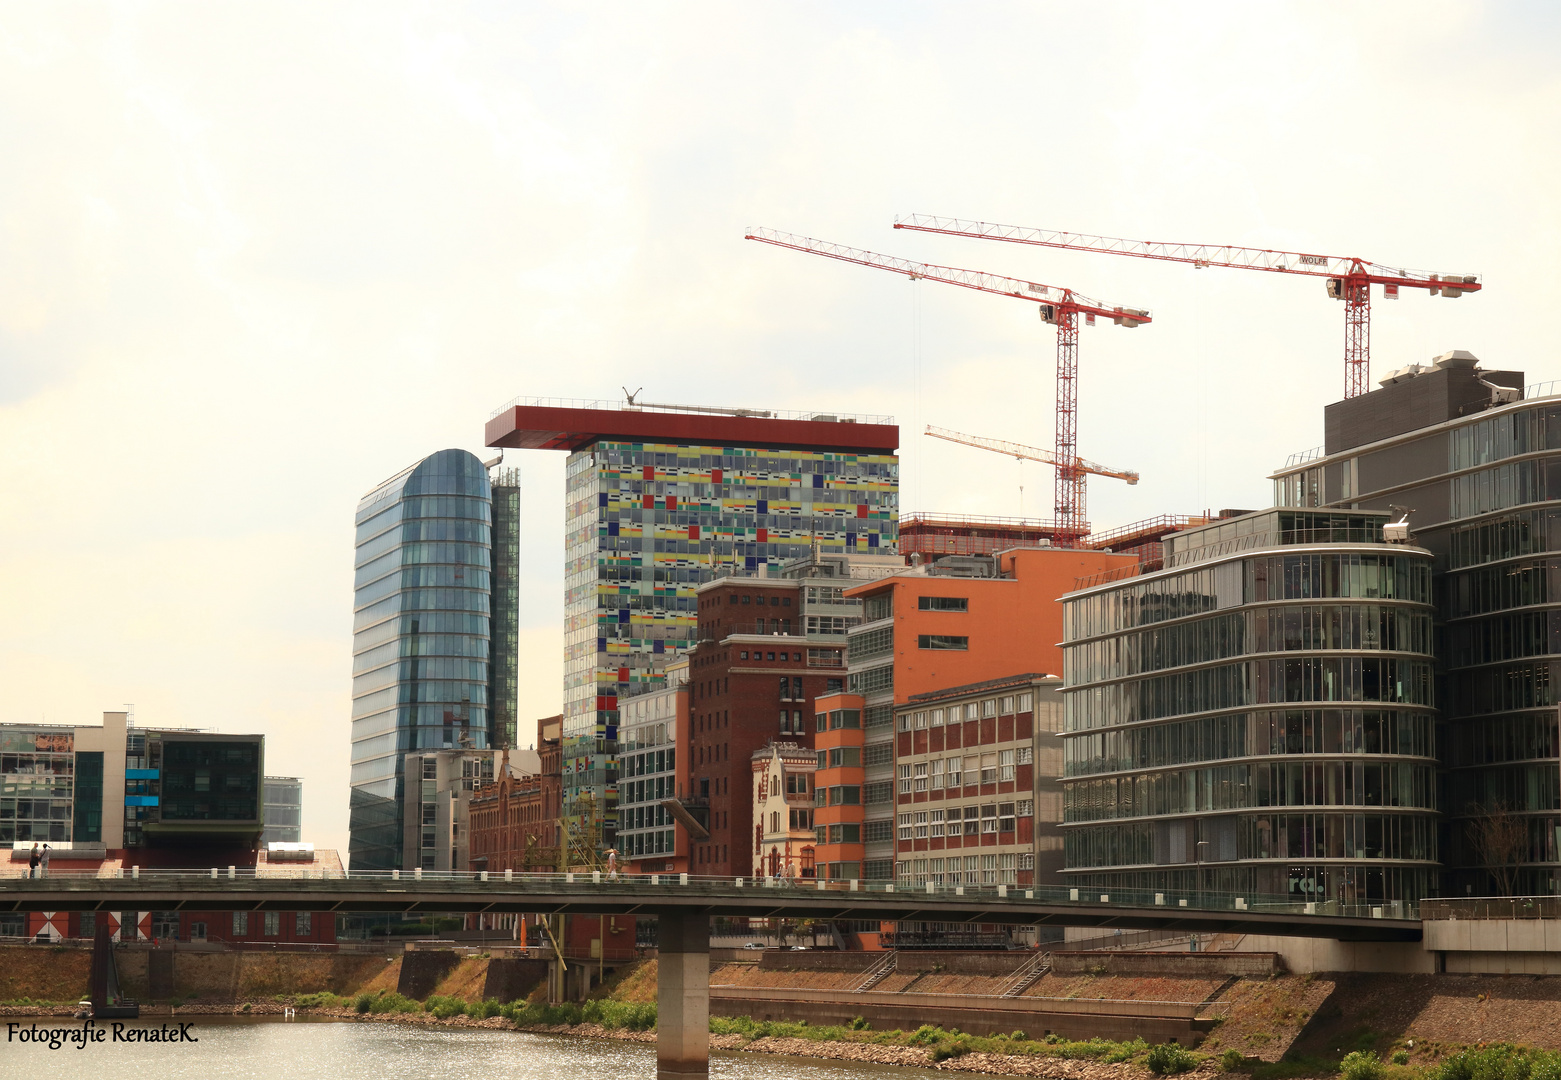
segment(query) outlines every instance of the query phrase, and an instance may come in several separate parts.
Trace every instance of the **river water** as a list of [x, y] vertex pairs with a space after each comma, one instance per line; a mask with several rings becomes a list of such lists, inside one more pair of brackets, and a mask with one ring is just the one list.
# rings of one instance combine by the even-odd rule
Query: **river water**
[[[57, 1049], [20, 1041], [8, 1024], [77, 1030], [83, 1023], [62, 1018], [8, 1018], [0, 1031], [0, 1078], [7, 1080], [114, 1080], [120, 1076], [158, 1080], [336, 1080], [633, 1080], [655, 1076], [655, 1045], [488, 1030], [367, 1022], [195, 1016], [191, 1032], [199, 1042], [156, 1043], [100, 1042], [81, 1047], [66, 1044]], [[914, 1080], [948, 1075], [932, 1071], [769, 1055], [716, 1052], [711, 1055], [711, 1077], [726, 1080]], [[127, 1028], [158, 1027], [161, 1021], [127, 1022]]]

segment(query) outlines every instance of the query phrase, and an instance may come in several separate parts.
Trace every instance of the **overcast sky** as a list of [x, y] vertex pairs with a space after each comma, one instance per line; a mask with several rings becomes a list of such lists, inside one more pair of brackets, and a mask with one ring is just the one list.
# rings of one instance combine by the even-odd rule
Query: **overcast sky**
[[[1374, 308], [1374, 374], [1457, 347], [1537, 381], [1561, 378], [1550, 315], [1560, 292], [1556, 133], [1561, 130], [1561, 9], [1549, 3], [849, 4], [0, 4], [0, 669], [5, 721], [86, 723], [131, 701], [141, 723], [265, 732], [268, 772], [305, 776], [305, 839], [346, 848], [353, 506], [364, 491], [443, 446], [479, 452], [488, 413], [517, 394], [607, 399], [641, 386], [653, 401], [895, 414], [903, 428], [903, 510], [1051, 516], [1047, 471], [912, 434], [928, 423], [1046, 447], [1052, 440], [1054, 337], [1030, 305], [743, 242], [757, 224], [923, 260], [1010, 274], [1153, 310], [1152, 326], [1081, 331], [1079, 451], [1142, 476], [1139, 486], [1092, 481], [1089, 508], [1097, 530], [1158, 514], [1268, 505], [1271, 469], [1322, 440], [1321, 407], [1343, 394], [1342, 311], [1318, 279], [1192, 268], [892, 231], [895, 214], [934, 213], [1119, 236], [1288, 248], [1482, 277], [1487, 291], [1454, 301], [1414, 293]], [[521, 722], [560, 707], [563, 455], [511, 453], [524, 475]]]

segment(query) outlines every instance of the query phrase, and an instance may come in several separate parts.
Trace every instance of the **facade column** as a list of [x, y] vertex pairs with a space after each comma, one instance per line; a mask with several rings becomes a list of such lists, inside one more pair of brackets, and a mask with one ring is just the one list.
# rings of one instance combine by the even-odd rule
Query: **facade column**
[[658, 999], [657, 1027], [658, 1080], [695, 1080], [709, 1075], [709, 917], [704, 911], [664, 911], [658, 915]]

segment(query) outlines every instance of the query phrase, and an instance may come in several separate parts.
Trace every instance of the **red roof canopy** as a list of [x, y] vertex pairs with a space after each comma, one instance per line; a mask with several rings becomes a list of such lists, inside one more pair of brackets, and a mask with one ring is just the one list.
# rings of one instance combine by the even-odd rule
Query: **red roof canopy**
[[870, 454], [893, 454], [898, 447], [899, 425], [835, 420], [790, 419], [705, 413], [520, 405], [504, 409], [485, 425], [485, 443], [491, 447], [574, 451], [600, 440], [611, 440], [692, 445], [788, 448]]

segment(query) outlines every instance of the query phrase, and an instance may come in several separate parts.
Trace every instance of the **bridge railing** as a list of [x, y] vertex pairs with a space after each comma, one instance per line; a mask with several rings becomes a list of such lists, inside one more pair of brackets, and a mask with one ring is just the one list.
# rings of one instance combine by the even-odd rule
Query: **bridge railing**
[[1554, 919], [1561, 918], [1561, 896], [1539, 896], [1535, 897], [1479, 897], [1426, 899], [1420, 903], [1421, 917], [1426, 920], [1489, 920]]
[[497, 888], [507, 892], [580, 893], [624, 892], [642, 896], [665, 890], [689, 891], [730, 897], [746, 890], [782, 889], [792, 893], [855, 893], [883, 899], [913, 896], [946, 901], [961, 899], [996, 904], [1032, 904], [1164, 908], [1363, 918], [1412, 919], [1419, 916], [1415, 903], [1370, 901], [1350, 903], [1300, 900], [1291, 896], [1237, 895], [1207, 892], [1163, 892], [981, 882], [788, 879], [773, 877], [737, 877], [678, 874], [636, 874], [587, 871], [560, 874], [505, 871], [357, 871], [269, 866], [262, 868], [218, 867], [203, 871], [127, 867], [98, 870], [51, 870], [48, 879], [0, 878], [0, 893], [14, 888], [47, 889], [49, 880], [83, 883], [96, 880], [137, 881], [157, 888], [186, 886], [198, 881], [267, 883], [294, 880], [333, 881], [358, 884], [435, 885], [475, 895]]

